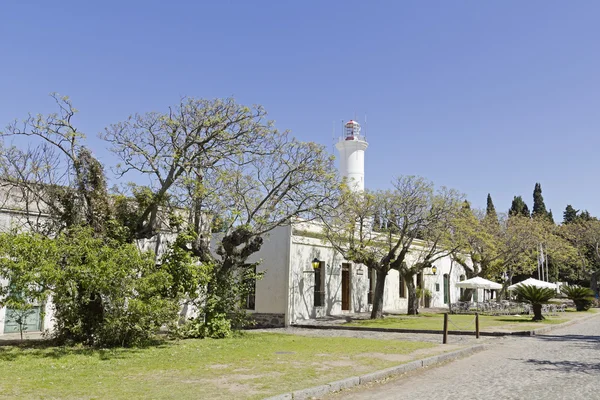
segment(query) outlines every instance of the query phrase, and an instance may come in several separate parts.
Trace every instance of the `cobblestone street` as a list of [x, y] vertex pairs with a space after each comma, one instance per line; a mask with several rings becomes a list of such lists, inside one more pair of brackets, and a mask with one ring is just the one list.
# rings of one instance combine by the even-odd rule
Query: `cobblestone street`
[[508, 337], [490, 342], [489, 349], [464, 359], [458, 360], [430, 370], [413, 373], [407, 376], [395, 378], [383, 384], [372, 384], [332, 395], [328, 399], [397, 399], [401, 398], [420, 399], [547, 399], [600, 399], [600, 317], [596, 316], [585, 321], [538, 336], [514, 338]]

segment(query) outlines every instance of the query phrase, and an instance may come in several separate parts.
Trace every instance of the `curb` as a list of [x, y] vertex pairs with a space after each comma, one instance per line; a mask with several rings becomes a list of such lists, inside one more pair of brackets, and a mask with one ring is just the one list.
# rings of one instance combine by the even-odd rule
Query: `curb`
[[[295, 324], [290, 327], [296, 328], [330, 330], [343, 330], [358, 331], [373, 332], [396, 333], [413, 333], [436, 334], [442, 335], [444, 331], [440, 330], [412, 329], [396, 328], [380, 328], [362, 327], [350, 326], [328, 325], [319, 325]], [[480, 332], [480, 336], [504, 336], [514, 334], [511, 332]], [[455, 331], [449, 330], [448, 333], [452, 335], [466, 335], [475, 336], [475, 331]]]
[[376, 381], [382, 380], [393, 376], [428, 367], [445, 362], [468, 356], [485, 349], [486, 345], [476, 345], [470, 347], [418, 360], [359, 376], [352, 377], [305, 389], [299, 390], [270, 397], [264, 400], [289, 400], [308, 399], [323, 396], [330, 393]]

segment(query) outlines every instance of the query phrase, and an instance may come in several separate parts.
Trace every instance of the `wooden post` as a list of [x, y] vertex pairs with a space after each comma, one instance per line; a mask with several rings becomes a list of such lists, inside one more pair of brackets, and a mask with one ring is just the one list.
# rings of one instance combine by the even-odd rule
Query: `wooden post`
[[479, 318], [479, 313], [474, 314], [476, 315], [475, 323], [476, 325], [476, 338], [479, 339], [480, 335]]
[[443, 334], [443, 344], [447, 344], [448, 332], [448, 313], [444, 313], [444, 317]]

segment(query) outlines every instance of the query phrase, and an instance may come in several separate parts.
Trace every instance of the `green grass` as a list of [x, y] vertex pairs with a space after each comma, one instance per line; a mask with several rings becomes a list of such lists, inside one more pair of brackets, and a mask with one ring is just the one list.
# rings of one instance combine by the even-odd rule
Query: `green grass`
[[[344, 325], [354, 326], [396, 329], [408, 329], [443, 330], [443, 314], [421, 314], [417, 316], [389, 316], [383, 319], [355, 321]], [[531, 322], [531, 316], [496, 316], [480, 315], [480, 331], [493, 331], [497, 330], [510, 331], [527, 330], [539, 327], [540, 322]], [[475, 331], [475, 315], [469, 315], [459, 314], [459, 315], [449, 315], [449, 330], [471, 331]], [[569, 319], [561, 317], [548, 317], [540, 323], [545, 324], [558, 324], [566, 321]]]
[[91, 350], [86, 348], [36, 347], [0, 346], [0, 398], [119, 399], [143, 398], [166, 399], [262, 398], [400, 364], [414, 358], [409, 353], [437, 346], [431, 343], [349, 338], [318, 338], [279, 334], [250, 332], [234, 338], [219, 340], [185, 340], [142, 349]]

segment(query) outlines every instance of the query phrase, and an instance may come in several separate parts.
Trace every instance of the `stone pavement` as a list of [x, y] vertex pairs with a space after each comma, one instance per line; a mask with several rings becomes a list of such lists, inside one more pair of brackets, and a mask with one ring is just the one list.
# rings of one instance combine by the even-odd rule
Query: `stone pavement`
[[418, 371], [377, 384], [371, 384], [331, 395], [327, 399], [397, 399], [401, 398], [418, 399], [526, 399], [530, 400], [542, 399], [546, 400], [559, 399], [600, 399], [600, 323], [600, 317], [596, 316], [573, 325], [551, 331], [549, 334], [530, 337], [503, 337], [489, 344], [489, 349], [467, 358], [458, 360], [432, 369]]

